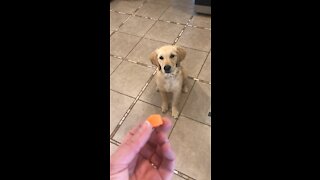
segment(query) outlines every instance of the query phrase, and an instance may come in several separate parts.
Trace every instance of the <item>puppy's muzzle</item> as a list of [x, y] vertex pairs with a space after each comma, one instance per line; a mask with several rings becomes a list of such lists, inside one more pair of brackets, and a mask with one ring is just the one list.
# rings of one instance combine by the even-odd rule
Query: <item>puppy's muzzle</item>
[[170, 73], [171, 71], [171, 66], [169, 65], [165, 65], [164, 68], [165, 73]]

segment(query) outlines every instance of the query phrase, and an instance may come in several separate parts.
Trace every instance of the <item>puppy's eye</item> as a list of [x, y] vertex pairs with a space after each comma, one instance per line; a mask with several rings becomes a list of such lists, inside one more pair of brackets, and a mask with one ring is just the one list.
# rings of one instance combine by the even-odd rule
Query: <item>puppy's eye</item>
[[164, 57], [160, 56], [159, 59], [163, 60], [163, 58]]
[[171, 53], [170, 58], [174, 58], [176, 56], [172, 54]]

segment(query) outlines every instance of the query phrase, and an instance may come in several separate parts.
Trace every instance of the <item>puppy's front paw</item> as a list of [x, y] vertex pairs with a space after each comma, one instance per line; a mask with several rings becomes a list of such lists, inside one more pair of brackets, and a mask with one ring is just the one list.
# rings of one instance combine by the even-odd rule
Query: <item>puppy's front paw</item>
[[178, 109], [173, 107], [172, 110], [172, 115], [176, 120], [178, 117], [179, 113]]
[[163, 114], [164, 113], [167, 112], [168, 108], [168, 104], [166, 103], [162, 103], [161, 107], [162, 109]]
[[182, 90], [183, 93], [188, 93], [189, 90], [187, 86], [184, 86]]

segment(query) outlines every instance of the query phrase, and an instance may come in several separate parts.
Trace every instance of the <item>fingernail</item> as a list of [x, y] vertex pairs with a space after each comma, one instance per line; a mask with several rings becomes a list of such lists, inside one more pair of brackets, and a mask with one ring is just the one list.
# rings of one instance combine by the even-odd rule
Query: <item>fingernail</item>
[[146, 121], [143, 123], [144, 128], [150, 128], [151, 127], [152, 129], [152, 124], [151, 126], [150, 122]]

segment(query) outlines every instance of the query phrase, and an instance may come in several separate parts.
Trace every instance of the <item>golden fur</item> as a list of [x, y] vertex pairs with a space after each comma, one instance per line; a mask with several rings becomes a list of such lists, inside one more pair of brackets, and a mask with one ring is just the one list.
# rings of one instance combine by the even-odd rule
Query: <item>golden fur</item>
[[[162, 112], [166, 112], [168, 109], [168, 93], [173, 93], [172, 106], [172, 116], [178, 119], [179, 111], [177, 107], [179, 100], [181, 92], [188, 92], [188, 89], [186, 85], [187, 75], [180, 63], [184, 60], [186, 55], [186, 51], [180, 47], [172, 45], [168, 45], [157, 49], [150, 54], [150, 59], [152, 63], [157, 66], [157, 72], [155, 76], [157, 87], [157, 91], [159, 91], [161, 95], [162, 100], [161, 109], [162, 107]], [[165, 72], [165, 65], [167, 70], [170, 66], [170, 71]]]

